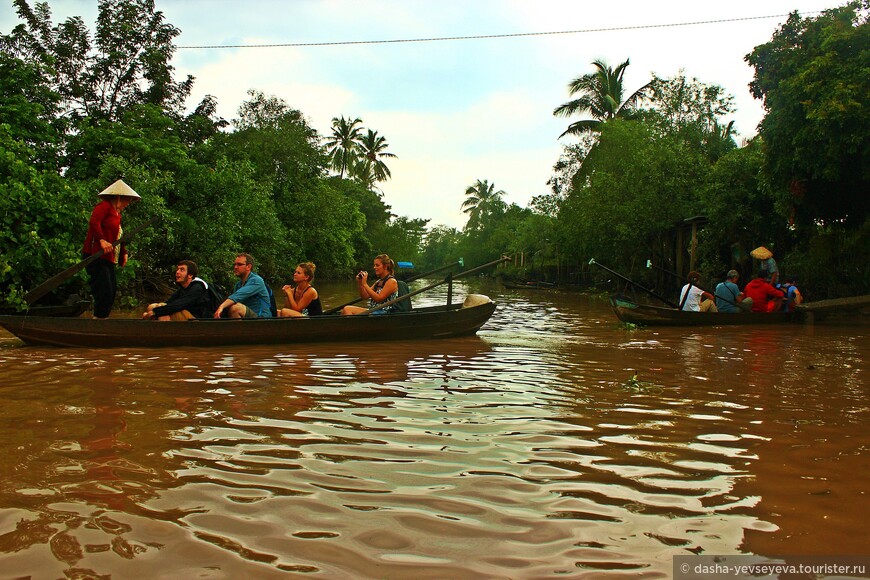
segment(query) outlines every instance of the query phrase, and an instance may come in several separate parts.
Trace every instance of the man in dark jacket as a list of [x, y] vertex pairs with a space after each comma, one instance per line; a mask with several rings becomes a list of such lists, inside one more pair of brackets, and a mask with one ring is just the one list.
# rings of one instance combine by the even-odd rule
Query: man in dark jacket
[[143, 315], [144, 319], [154, 319], [162, 321], [182, 321], [194, 318], [203, 318], [210, 317], [212, 313], [210, 306], [211, 301], [207, 283], [198, 277], [198, 266], [190, 260], [182, 260], [177, 265], [175, 275], [176, 283], [179, 287], [168, 299], [165, 303], [158, 303], [150, 304]]

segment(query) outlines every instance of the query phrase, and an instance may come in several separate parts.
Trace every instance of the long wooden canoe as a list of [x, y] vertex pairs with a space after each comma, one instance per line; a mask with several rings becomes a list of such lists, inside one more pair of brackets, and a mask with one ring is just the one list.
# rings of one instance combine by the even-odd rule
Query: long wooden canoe
[[710, 312], [692, 312], [666, 307], [661, 307], [637, 303], [623, 296], [611, 296], [610, 301], [614, 312], [621, 321], [634, 324], [649, 326], [706, 326], [760, 324], [776, 324], [802, 320], [801, 313], [788, 313], [782, 312], [764, 313], [740, 312], [736, 313]]
[[55, 318], [36, 316], [0, 316], [0, 325], [29, 345], [47, 345], [77, 347], [144, 347], [215, 346], [325, 342], [428, 339], [449, 338], [474, 334], [490, 319], [497, 305], [486, 296], [470, 294], [464, 303], [418, 308], [406, 313], [349, 316], [331, 315], [301, 318], [277, 318], [238, 320], [214, 320], [204, 319], [185, 322], [162, 322], [132, 318], [93, 319], [89, 318]]
[[533, 289], [531, 290], [540, 289], [554, 289], [557, 285], [551, 282], [533, 281], [528, 281], [526, 282], [503, 282], [503, 286], [507, 289], [521, 289], [526, 290]]
[[0, 309], [0, 315], [16, 315], [18, 314], [30, 316], [53, 317], [74, 317], [79, 316], [85, 312], [91, 305], [90, 300], [75, 300], [61, 305], [31, 306], [23, 312], [19, 313], [12, 309]]

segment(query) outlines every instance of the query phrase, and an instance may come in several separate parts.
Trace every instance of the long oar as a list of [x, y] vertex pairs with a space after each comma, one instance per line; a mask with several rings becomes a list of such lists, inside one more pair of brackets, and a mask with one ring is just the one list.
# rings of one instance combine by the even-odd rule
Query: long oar
[[[76, 274], [104, 254], [104, 250], [100, 249], [89, 257], [70, 267], [44, 282], [26, 294], [24, 297], [25, 302], [29, 305], [53, 290], [61, 284]], [[112, 244], [114, 247], [127, 242], [138, 233], [154, 223], [162, 217], [158, 215], [151, 218], [151, 219], [126, 233], [118, 240]]]
[[[675, 273], [659, 266], [655, 264], [650, 260], [647, 260], [647, 268], [654, 268], [673, 277], [682, 282], [682, 277]], [[713, 295], [717, 300], [721, 300], [739, 308], [741, 307], [736, 303], [726, 298], [716, 295], [705, 288], [691, 282], [689, 284], [698, 288], [703, 291]], [[687, 292], [686, 296], [688, 296]]]
[[667, 299], [657, 294], [651, 290], [616, 272], [599, 263], [593, 258], [589, 262], [589, 263], [597, 266], [618, 277], [639, 289], [674, 308], [678, 308], [678, 305]]
[[[435, 274], [448, 269], [463, 265], [463, 262], [460, 258], [460, 260], [425, 273], [419, 274], [408, 278], [406, 282], [409, 282]], [[332, 314], [342, 309], [346, 306], [355, 304], [365, 299], [363, 297], [359, 297], [341, 305], [329, 309], [323, 312], [324, 315]]]
[[454, 276], [449, 276], [445, 279], [415, 291], [386, 302], [380, 303], [360, 314], [368, 314], [392, 305], [403, 300], [411, 299], [411, 297], [457, 279], [507, 261], [513, 260], [506, 255], [499, 259], [458, 274]]

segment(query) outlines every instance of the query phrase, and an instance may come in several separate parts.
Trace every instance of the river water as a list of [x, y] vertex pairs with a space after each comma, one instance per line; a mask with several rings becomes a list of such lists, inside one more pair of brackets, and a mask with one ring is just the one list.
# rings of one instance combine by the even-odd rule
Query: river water
[[[0, 558], [3, 577], [224, 578], [430, 578], [671, 577], [673, 556], [699, 554], [813, 555], [870, 554], [866, 523], [870, 517], [869, 342], [866, 327], [780, 326], [629, 330], [618, 324], [603, 300], [566, 292], [504, 289], [477, 279], [456, 290], [488, 293], [500, 306], [477, 337], [409, 343], [346, 343], [213, 349], [51, 349], [25, 346], [6, 333], [0, 334]], [[437, 292], [417, 303], [444, 299]]]

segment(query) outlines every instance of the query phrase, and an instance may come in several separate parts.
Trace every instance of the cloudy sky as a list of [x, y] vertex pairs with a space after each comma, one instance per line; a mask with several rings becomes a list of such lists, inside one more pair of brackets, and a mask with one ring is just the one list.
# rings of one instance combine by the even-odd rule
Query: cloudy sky
[[[613, 66], [630, 58], [624, 81], [631, 92], [648, 81], [652, 73], [669, 78], [683, 69], [688, 77], [723, 86], [736, 100], [735, 126], [744, 138], [752, 135], [764, 112], [747, 90], [753, 71], [742, 59], [757, 45], [766, 42], [791, 10], [807, 15], [844, 3], [819, 0], [734, 0], [724, 3], [689, 1], [606, 3], [564, 0], [156, 0], [157, 7], [181, 33], [175, 43], [180, 47], [329, 43], [581, 31], [576, 33], [425, 42], [246, 48], [180, 48], [173, 63], [179, 74], [197, 78], [189, 106], [193, 108], [206, 94], [217, 96], [220, 116], [232, 120], [250, 88], [279, 97], [303, 113], [321, 134], [329, 135], [332, 117], [356, 117], [385, 137], [397, 159], [387, 160], [394, 178], [382, 185], [385, 200], [396, 214], [431, 219], [431, 223], [462, 227], [466, 220], [460, 209], [466, 187], [484, 178], [506, 193], [506, 201], [525, 206], [533, 196], [547, 192], [547, 180], [565, 142], [557, 138], [572, 120], [552, 116], [553, 108], [570, 99], [566, 86], [574, 78], [592, 71], [591, 61], [602, 58]], [[50, 0], [55, 22], [78, 14], [92, 27], [97, 13], [95, 0]], [[0, 0], [0, 30], [7, 34], [19, 21], [9, 0]]]

